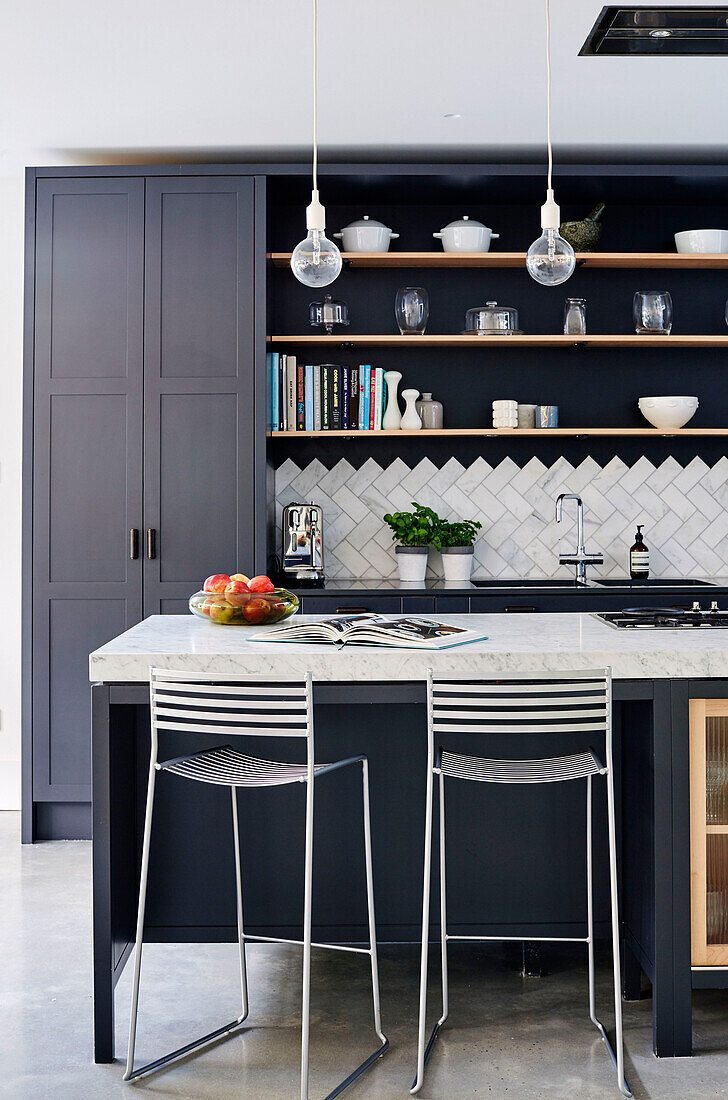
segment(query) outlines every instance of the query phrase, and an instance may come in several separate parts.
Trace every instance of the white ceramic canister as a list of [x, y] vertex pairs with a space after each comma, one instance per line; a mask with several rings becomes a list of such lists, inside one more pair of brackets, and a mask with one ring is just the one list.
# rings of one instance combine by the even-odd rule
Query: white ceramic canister
[[390, 241], [400, 236], [378, 220], [371, 219], [366, 214], [362, 219], [352, 222], [340, 231], [333, 234], [334, 237], [342, 240], [344, 252], [388, 252]]

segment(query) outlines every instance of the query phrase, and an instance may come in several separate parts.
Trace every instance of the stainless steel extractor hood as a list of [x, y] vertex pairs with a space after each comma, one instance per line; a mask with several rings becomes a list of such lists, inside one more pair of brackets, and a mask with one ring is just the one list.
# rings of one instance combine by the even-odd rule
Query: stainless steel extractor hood
[[580, 51], [580, 55], [597, 56], [704, 56], [728, 55], [728, 7], [668, 7], [660, 6], [636, 7], [608, 6], [603, 8], [598, 18]]

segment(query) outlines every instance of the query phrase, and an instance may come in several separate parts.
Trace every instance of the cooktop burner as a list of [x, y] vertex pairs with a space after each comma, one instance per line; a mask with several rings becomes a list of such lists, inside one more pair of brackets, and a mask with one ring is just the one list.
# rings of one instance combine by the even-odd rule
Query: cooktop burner
[[728, 611], [719, 609], [716, 601], [713, 601], [709, 609], [703, 609], [697, 601], [690, 609], [678, 607], [654, 608], [628, 608], [621, 611], [597, 613], [596, 617], [613, 627], [624, 629], [685, 629], [708, 628], [728, 628]]

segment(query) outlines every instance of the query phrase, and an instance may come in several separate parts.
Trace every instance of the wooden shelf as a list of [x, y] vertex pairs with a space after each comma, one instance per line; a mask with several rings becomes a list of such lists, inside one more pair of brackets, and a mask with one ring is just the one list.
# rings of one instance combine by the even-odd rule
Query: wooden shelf
[[708, 824], [706, 827], [706, 835], [724, 835], [728, 834], [728, 824]]
[[728, 335], [645, 335], [631, 334], [566, 336], [561, 334], [537, 335], [486, 336], [451, 334], [400, 335], [395, 334], [301, 334], [288, 336], [278, 335], [268, 336], [269, 345], [357, 347], [477, 347], [484, 349], [495, 346], [522, 347], [636, 347], [691, 348], [728, 346]]
[[353, 429], [313, 431], [289, 431], [267, 432], [268, 436], [275, 439], [288, 439], [352, 437], [370, 438], [391, 437], [491, 437], [536, 436], [544, 437], [555, 436], [612, 436], [655, 437], [692, 436], [728, 436], [728, 428], [688, 428], [664, 430], [653, 428], [571, 427], [546, 428], [499, 429], [491, 428], [462, 428], [431, 430], [424, 429], [412, 431], [398, 430], [388, 430], [364, 431]]
[[[437, 251], [433, 252], [341, 253], [345, 264], [348, 268], [514, 268], [525, 267], [526, 252], [450, 253]], [[701, 268], [728, 269], [728, 254], [692, 253], [688, 254], [649, 252], [621, 253], [605, 253], [576, 253], [577, 263], [583, 266], [596, 268], [649, 269], [696, 269]], [[275, 267], [289, 267], [291, 252], [274, 252], [268, 254], [268, 258]]]

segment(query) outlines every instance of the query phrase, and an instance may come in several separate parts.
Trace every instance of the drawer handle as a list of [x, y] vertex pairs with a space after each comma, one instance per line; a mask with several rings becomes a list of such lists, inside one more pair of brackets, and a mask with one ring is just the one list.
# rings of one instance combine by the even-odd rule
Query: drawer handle
[[147, 551], [147, 558], [153, 561], [156, 557], [156, 529], [148, 528], [146, 533]]
[[131, 528], [129, 534], [129, 556], [132, 561], [138, 559], [139, 553], [139, 529]]
[[504, 612], [509, 613], [535, 613], [537, 609], [535, 606], [525, 605], [515, 605], [513, 606], [507, 606], [504, 608]]
[[349, 614], [368, 613], [371, 609], [361, 606], [342, 606], [336, 608], [336, 614]]

